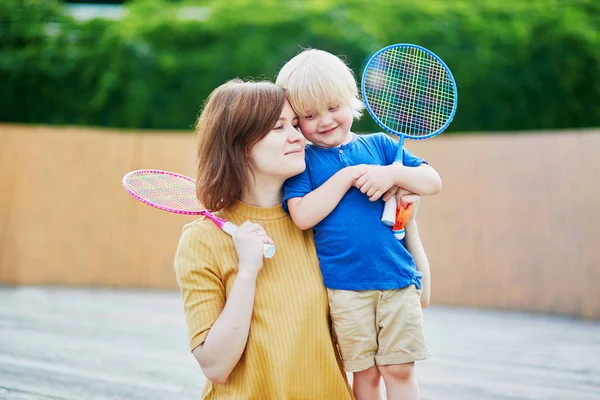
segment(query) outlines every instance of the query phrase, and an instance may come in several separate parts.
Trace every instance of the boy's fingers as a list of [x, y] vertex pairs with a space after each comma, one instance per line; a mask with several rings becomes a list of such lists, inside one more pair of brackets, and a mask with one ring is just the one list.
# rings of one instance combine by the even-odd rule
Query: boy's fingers
[[371, 187], [373, 185], [366, 183], [364, 184], [360, 187], [361, 192], [363, 193], [367, 193]]
[[364, 184], [365, 184], [366, 180], [364, 176], [364, 175], [357, 179], [355, 184], [357, 188], [361, 189]]
[[381, 191], [376, 191], [370, 198], [369, 200], [372, 201], [377, 201], [381, 196]]

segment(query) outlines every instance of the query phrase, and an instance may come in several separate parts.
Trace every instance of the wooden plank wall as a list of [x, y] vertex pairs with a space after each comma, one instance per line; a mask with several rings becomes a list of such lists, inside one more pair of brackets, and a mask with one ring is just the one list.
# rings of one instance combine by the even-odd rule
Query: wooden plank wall
[[[447, 135], [424, 141], [405, 141], [407, 147], [430, 162], [442, 176], [445, 187], [440, 195], [423, 200], [419, 220], [420, 231], [433, 269], [433, 303], [566, 314], [591, 319], [600, 319], [600, 297], [591, 286], [600, 280], [600, 212], [598, 207], [600, 190], [600, 130], [477, 135]], [[164, 132], [141, 132], [57, 127], [0, 125], [0, 283], [24, 285], [55, 285], [125, 287], [176, 288], [171, 264], [182, 225], [194, 218], [161, 212], [136, 202], [121, 188], [121, 178], [128, 171], [140, 168], [159, 168], [194, 175], [195, 153], [193, 137], [189, 134]]]

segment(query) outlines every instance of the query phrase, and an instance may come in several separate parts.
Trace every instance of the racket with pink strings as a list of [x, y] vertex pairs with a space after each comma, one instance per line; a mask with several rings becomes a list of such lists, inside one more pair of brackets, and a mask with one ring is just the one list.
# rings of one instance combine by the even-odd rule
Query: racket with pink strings
[[[238, 227], [234, 224], [221, 218], [202, 208], [196, 197], [195, 180], [183, 175], [167, 171], [148, 169], [130, 171], [122, 178], [122, 183], [125, 190], [136, 199], [146, 204], [161, 210], [174, 213], [190, 215], [201, 215], [209, 219], [230, 236], [234, 234]], [[272, 258], [275, 253], [275, 246], [265, 243], [263, 252], [264, 258]]]

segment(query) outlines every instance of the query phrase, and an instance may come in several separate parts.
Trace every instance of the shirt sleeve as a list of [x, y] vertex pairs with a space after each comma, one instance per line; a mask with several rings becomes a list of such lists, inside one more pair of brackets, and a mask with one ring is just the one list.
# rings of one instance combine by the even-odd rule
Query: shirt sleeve
[[[388, 165], [393, 163], [398, 149], [398, 142], [394, 140], [385, 133], [379, 133], [382, 143], [387, 164]], [[422, 158], [416, 156], [411, 152], [403, 146], [402, 161], [405, 166], [415, 167], [419, 166], [424, 163], [427, 164], [426, 160]]]
[[287, 201], [292, 198], [303, 197], [314, 190], [313, 189], [311, 182], [308, 164], [308, 159], [307, 161], [307, 166], [305, 170], [300, 174], [286, 180], [283, 186], [283, 197], [282, 204], [285, 211], [289, 214], [289, 211], [287, 205]]
[[180, 290], [184, 308], [184, 314], [186, 322], [190, 348], [192, 350], [204, 343], [210, 329], [223, 310], [226, 301], [225, 290], [220, 271], [214, 260], [210, 247], [207, 243], [207, 236], [200, 225], [190, 225], [183, 230], [177, 249], [174, 264], [175, 276]]
[[411, 167], [417, 167], [421, 165], [422, 164], [427, 164], [426, 160], [415, 155], [403, 146], [403, 165]]

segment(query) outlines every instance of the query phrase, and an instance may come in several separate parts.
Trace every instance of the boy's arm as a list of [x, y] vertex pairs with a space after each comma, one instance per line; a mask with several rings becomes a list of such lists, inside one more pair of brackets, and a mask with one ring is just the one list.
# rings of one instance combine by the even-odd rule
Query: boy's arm
[[294, 223], [302, 230], [310, 229], [330, 214], [335, 208], [349, 189], [354, 185], [356, 179], [368, 169], [372, 167], [364, 165], [358, 165], [344, 168], [336, 173], [318, 188], [301, 197], [295, 197], [287, 200], [287, 207]]
[[419, 234], [416, 219], [416, 215], [419, 204], [418, 196], [404, 196], [408, 203], [413, 203], [413, 211], [406, 226], [405, 245], [407, 249], [412, 255], [416, 265], [417, 270], [421, 272], [423, 275], [421, 279], [422, 286], [421, 303], [422, 309], [429, 306], [431, 294], [431, 280], [430, 265], [421, 240]]
[[[398, 142], [390, 138], [390, 135], [380, 134], [374, 134], [372, 137], [373, 141], [379, 145], [382, 151], [387, 166], [393, 167], [388, 171], [392, 178], [393, 185], [399, 186], [409, 192], [415, 193], [423, 196], [436, 194], [440, 192], [442, 187], [441, 179], [436, 171], [422, 158], [415, 155], [405, 147], [402, 147], [402, 162], [394, 164], [398, 150]], [[393, 190], [385, 194], [384, 201], [389, 200], [393, 195], [395, 191]]]
[[393, 164], [386, 167], [392, 169], [392, 173], [394, 180], [394, 184], [420, 196], [426, 196], [438, 194], [442, 188], [442, 184], [440, 176], [434, 168], [427, 164], [424, 163], [417, 167], [406, 166], [399, 164]]
[[[365, 173], [356, 181], [356, 185], [361, 191], [369, 196], [371, 201], [375, 201], [385, 194], [388, 190], [394, 186], [398, 186], [408, 191], [422, 196], [433, 195], [440, 192], [442, 186], [441, 179], [436, 171], [428, 165], [424, 163], [417, 167], [406, 166], [399, 164], [394, 164], [374, 167]], [[387, 201], [392, 195], [391, 194], [383, 198]]]

